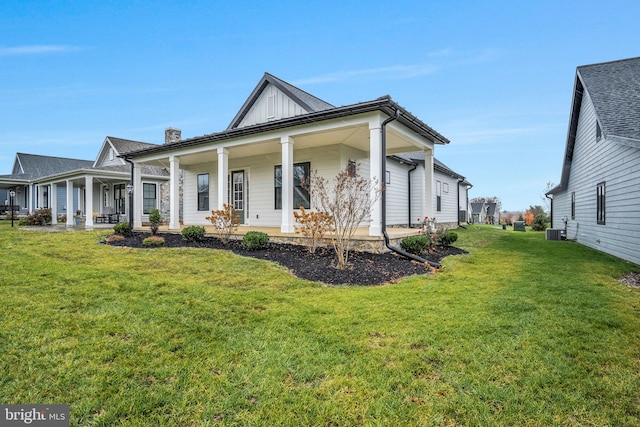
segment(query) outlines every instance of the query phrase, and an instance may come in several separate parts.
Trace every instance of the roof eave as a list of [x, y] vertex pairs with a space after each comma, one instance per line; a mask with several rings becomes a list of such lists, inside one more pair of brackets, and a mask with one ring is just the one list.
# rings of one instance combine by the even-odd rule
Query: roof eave
[[122, 154], [118, 156], [127, 159], [131, 159], [154, 153], [201, 145], [238, 137], [252, 135], [262, 132], [277, 130], [300, 125], [307, 124], [375, 111], [380, 111], [390, 116], [395, 116], [396, 111], [401, 111], [397, 121], [422, 136], [438, 144], [447, 145], [450, 141], [393, 101], [388, 95], [374, 100], [328, 110], [324, 110], [271, 122], [254, 125], [240, 128], [228, 129], [224, 131], [187, 139], [171, 144], [167, 144]]

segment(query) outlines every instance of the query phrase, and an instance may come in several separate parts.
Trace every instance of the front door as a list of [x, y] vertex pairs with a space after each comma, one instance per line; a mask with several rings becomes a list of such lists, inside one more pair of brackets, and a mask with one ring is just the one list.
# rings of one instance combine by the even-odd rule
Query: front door
[[232, 204], [237, 213], [240, 218], [239, 224], [245, 224], [245, 209], [246, 205], [245, 200], [245, 188], [244, 171], [240, 171], [233, 171], [232, 173], [231, 186], [232, 184], [231, 191]]

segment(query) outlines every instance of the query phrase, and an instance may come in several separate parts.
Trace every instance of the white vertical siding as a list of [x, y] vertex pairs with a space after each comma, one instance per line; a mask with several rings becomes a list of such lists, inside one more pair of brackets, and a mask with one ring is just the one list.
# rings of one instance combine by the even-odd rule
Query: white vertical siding
[[[569, 239], [575, 239], [580, 243], [630, 261], [640, 264], [640, 150], [603, 139], [596, 141], [596, 118], [594, 108], [586, 92], [583, 99], [579, 120], [571, 170], [567, 190], [554, 196], [554, 228], [563, 228], [562, 216], [566, 216], [569, 220], [567, 226], [567, 235]], [[596, 224], [596, 189], [599, 182], [606, 182], [605, 225]], [[571, 192], [575, 192], [575, 220], [571, 220]]]
[[[434, 173], [433, 199], [434, 213], [438, 223], [457, 223], [458, 216], [457, 183], [457, 179], [436, 171]], [[437, 196], [436, 190], [438, 181], [442, 182], [441, 199], [441, 210], [437, 212], [437, 206], [436, 202]], [[448, 191], [445, 192], [445, 187], [448, 186]]]
[[[243, 127], [280, 119], [286, 118], [308, 113], [307, 111], [273, 85], [269, 84], [263, 91], [242, 120], [238, 127]], [[268, 103], [275, 102], [270, 106]], [[271, 107], [275, 110], [270, 111]], [[274, 113], [271, 116], [270, 112]]]
[[387, 159], [386, 168], [390, 173], [390, 184], [386, 184], [386, 222], [388, 226], [399, 225], [408, 225], [409, 205], [410, 201], [408, 191], [408, 171], [411, 167], [403, 165], [396, 161]]

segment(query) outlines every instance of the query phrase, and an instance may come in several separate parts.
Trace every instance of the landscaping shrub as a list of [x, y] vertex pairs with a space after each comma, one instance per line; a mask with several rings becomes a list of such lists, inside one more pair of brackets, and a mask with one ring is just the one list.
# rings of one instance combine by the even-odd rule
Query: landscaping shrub
[[19, 225], [25, 225], [40, 226], [42, 225], [51, 224], [52, 216], [51, 209], [45, 208], [36, 211], [28, 215], [20, 220]]
[[296, 222], [301, 225], [295, 227], [296, 233], [302, 233], [305, 237], [305, 242], [309, 249], [310, 253], [314, 254], [319, 242], [323, 237], [326, 232], [332, 231], [332, 217], [325, 212], [316, 212], [306, 211], [304, 207], [300, 206], [300, 212], [294, 211], [294, 215]]
[[150, 224], [151, 232], [152, 235], [156, 235], [158, 231], [161, 220], [161, 216], [159, 211], [156, 207], [150, 211], [149, 216], [149, 220]]
[[188, 226], [183, 229], [181, 233], [183, 237], [187, 240], [196, 242], [200, 241], [204, 238], [205, 232], [204, 227], [200, 226]]
[[211, 210], [211, 216], [204, 218], [211, 222], [215, 229], [216, 233], [223, 243], [227, 243], [232, 234], [236, 230], [240, 220], [240, 218], [235, 209], [232, 205], [224, 204], [221, 210]]
[[546, 230], [548, 222], [548, 218], [546, 214], [545, 213], [541, 213], [537, 215], [536, 216], [531, 224], [531, 227], [533, 231], [542, 231]]
[[440, 238], [440, 244], [446, 246], [448, 246], [457, 241], [458, 237], [457, 233], [453, 231], [451, 231], [445, 230], [441, 237]]
[[125, 238], [123, 235], [119, 234], [111, 234], [105, 238], [105, 242], [109, 244], [125, 240]]
[[266, 233], [254, 231], [248, 231], [243, 238], [242, 243], [243, 248], [249, 250], [253, 250], [264, 249], [269, 241], [269, 237]]
[[144, 247], [154, 247], [163, 246], [165, 242], [165, 239], [161, 236], [154, 235], [144, 239], [142, 243]]
[[410, 236], [403, 238], [399, 246], [405, 251], [412, 254], [419, 255], [429, 250], [431, 246], [431, 242], [429, 238], [423, 235], [418, 235], [414, 236]]
[[123, 222], [116, 224], [113, 228], [115, 233], [121, 235], [125, 236], [129, 234], [130, 230], [130, 226], [129, 222]]

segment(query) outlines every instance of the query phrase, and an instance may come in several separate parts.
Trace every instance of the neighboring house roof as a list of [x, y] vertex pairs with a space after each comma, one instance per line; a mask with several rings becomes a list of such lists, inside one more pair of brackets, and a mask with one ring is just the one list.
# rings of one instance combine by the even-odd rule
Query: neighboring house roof
[[106, 137], [111, 143], [114, 148], [118, 154], [125, 154], [129, 152], [136, 151], [151, 147], [157, 146], [159, 144], [155, 144], [137, 141], [120, 138], [109, 136]]
[[[182, 148], [208, 144], [245, 136], [307, 124], [315, 123], [325, 120], [329, 120], [352, 116], [358, 114], [379, 111], [386, 114], [419, 135], [437, 144], [449, 144], [449, 140], [395, 102], [387, 95], [373, 100], [345, 106], [335, 107], [265, 72], [265, 74], [227, 129], [224, 131], [187, 139], [170, 144], [159, 145], [131, 152], [123, 157], [134, 158], [149, 154], [176, 150]], [[268, 84], [278, 85], [279, 89], [287, 92], [288, 96], [295, 97], [297, 103], [304, 103], [310, 112], [303, 114], [249, 126], [237, 127]]]
[[487, 209], [487, 216], [495, 216], [496, 214], [497, 203], [486, 203]]
[[605, 63], [582, 66], [577, 68], [577, 73], [582, 81], [584, 88], [592, 100], [602, 132], [604, 137], [615, 136], [640, 142], [640, 57]]
[[76, 169], [91, 167], [93, 162], [88, 160], [84, 160], [49, 156], [20, 153], [16, 153], [16, 158], [14, 164], [13, 173], [8, 175], [0, 175], [3, 178], [12, 178], [30, 180], [37, 179], [41, 177]]
[[237, 128], [245, 116], [250, 110], [268, 84], [272, 84], [286, 94], [290, 98], [309, 113], [321, 111], [335, 108], [333, 105], [314, 96], [266, 72], [265, 73], [227, 128], [227, 130]]
[[576, 140], [578, 123], [584, 94], [587, 93], [592, 102], [603, 137], [609, 140], [634, 147], [640, 148], [640, 57], [577, 67], [569, 125], [561, 178], [560, 183], [545, 194], [554, 194], [565, 189], [568, 183]]
[[479, 214], [483, 212], [485, 208], [485, 203], [481, 203], [473, 202], [471, 204], [470, 202], [472, 213], [475, 214]]

